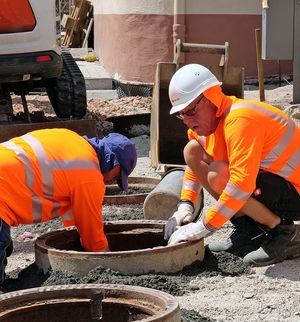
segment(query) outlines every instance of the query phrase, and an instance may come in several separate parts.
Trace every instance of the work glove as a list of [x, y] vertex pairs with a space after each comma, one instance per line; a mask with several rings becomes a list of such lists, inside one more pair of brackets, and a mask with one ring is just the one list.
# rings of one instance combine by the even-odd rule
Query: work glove
[[187, 202], [181, 202], [178, 207], [177, 211], [173, 214], [173, 216], [169, 218], [164, 228], [164, 239], [168, 241], [170, 237], [178, 227], [179, 226], [184, 225], [191, 222], [195, 217], [194, 212], [194, 208], [191, 203]]
[[199, 221], [195, 223], [190, 223], [177, 229], [171, 236], [168, 242], [168, 245], [174, 245], [180, 242], [185, 241], [190, 241], [197, 240], [203, 238], [207, 236], [212, 232], [205, 227], [202, 220]]

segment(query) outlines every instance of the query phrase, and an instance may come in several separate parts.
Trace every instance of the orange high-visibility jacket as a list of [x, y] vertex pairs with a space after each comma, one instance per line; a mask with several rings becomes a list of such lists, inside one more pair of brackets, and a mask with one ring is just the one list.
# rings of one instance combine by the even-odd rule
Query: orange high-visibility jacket
[[[268, 104], [239, 99], [234, 96], [230, 97], [232, 104], [223, 112], [221, 120], [215, 132], [207, 137], [200, 137], [190, 129], [188, 133], [189, 139], [196, 139], [215, 160], [223, 160], [229, 162], [230, 179], [215, 205], [206, 213], [204, 221], [210, 229], [218, 229], [241, 209], [256, 188], [256, 178], [260, 169], [279, 175], [289, 181], [300, 194], [300, 130], [294, 122], [282, 111]], [[201, 186], [195, 174], [188, 170], [185, 176], [181, 198], [193, 201], [197, 198], [197, 186]], [[194, 188], [189, 191], [188, 186], [192, 186], [191, 182], [195, 183]]]
[[16, 226], [20, 224], [29, 224], [47, 221], [61, 216], [65, 226], [76, 225], [85, 251], [101, 251], [109, 246], [103, 229], [102, 214], [102, 204], [105, 192], [105, 187], [96, 152], [86, 140], [75, 132], [65, 129], [48, 129], [30, 132], [20, 137], [15, 138], [0, 144], [0, 216], [9, 226]]

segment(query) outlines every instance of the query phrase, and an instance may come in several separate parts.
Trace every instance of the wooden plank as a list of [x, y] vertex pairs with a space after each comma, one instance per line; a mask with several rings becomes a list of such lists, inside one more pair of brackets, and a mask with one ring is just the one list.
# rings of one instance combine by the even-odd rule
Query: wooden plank
[[34, 123], [12, 124], [8, 123], [4, 125], [2, 123], [0, 126], [0, 142], [6, 141], [14, 137], [23, 135], [28, 132], [41, 129], [58, 128], [66, 128], [74, 131], [80, 135], [87, 135], [88, 137], [92, 137], [96, 136], [96, 120], [89, 120], [85, 119], [83, 120], [67, 120], [44, 122]]
[[[84, 29], [85, 25], [88, 25], [91, 18], [90, 16], [92, 11], [92, 5], [90, 1], [86, 0], [78, 0], [75, 2], [75, 6], [70, 16], [70, 20], [69, 24], [70, 28], [66, 28], [66, 32], [64, 37], [62, 41], [62, 45], [68, 47], [81, 47], [85, 37]], [[66, 25], [67, 23], [65, 20], [64, 22]]]

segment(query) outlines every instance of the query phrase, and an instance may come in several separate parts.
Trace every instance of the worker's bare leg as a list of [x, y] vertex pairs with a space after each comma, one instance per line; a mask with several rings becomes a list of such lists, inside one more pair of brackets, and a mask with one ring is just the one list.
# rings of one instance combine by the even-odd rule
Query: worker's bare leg
[[[228, 163], [221, 161], [214, 161], [196, 141], [190, 141], [187, 145], [184, 151], [185, 160], [188, 165], [198, 177], [205, 189], [217, 200], [224, 189], [229, 179]], [[215, 240], [209, 243], [209, 248], [211, 251], [218, 252], [224, 251], [229, 252], [238, 256], [243, 257], [250, 252], [254, 251], [260, 247], [265, 238], [265, 231], [261, 229], [253, 219], [239, 212], [231, 220], [231, 222], [235, 228], [229, 237], [225, 239]]]
[[[209, 246], [212, 251], [228, 251], [244, 258], [244, 262], [260, 266], [267, 265], [281, 261], [287, 258], [300, 256], [300, 234], [293, 223], [293, 220], [298, 220], [299, 214], [300, 196], [295, 189], [293, 190], [285, 180], [273, 174], [267, 173], [263, 173], [258, 176], [259, 182], [263, 176], [268, 175], [267, 181], [263, 181], [263, 190], [269, 191], [277, 196], [286, 198], [286, 191], [289, 191], [289, 196], [287, 200], [294, 205], [289, 213], [283, 214], [283, 218], [279, 217], [261, 202], [251, 196], [237, 215], [231, 220], [237, 230], [226, 240]], [[206, 190], [216, 199], [220, 196], [229, 179], [229, 174], [227, 162], [222, 161], [212, 161], [201, 146], [197, 146], [194, 141], [186, 146], [184, 153], [185, 159], [187, 164], [198, 177]], [[254, 223], [257, 222], [267, 227], [270, 231], [266, 235], [262, 229], [259, 233], [258, 226]], [[271, 202], [272, 196], [267, 194], [261, 201]], [[278, 213], [284, 212], [281, 208]], [[274, 186], [277, 191], [273, 192]], [[270, 184], [272, 180], [274, 185]], [[249, 224], [246, 220], [250, 220]]]
[[[186, 145], [184, 152], [184, 157], [186, 163], [197, 176], [205, 189], [217, 200], [222, 191], [224, 190], [229, 179], [229, 175], [228, 164], [223, 161], [213, 161], [212, 157], [208, 155], [201, 145], [197, 141], [193, 140]], [[259, 223], [271, 229], [277, 226], [280, 222], [280, 218], [261, 203], [251, 197], [250, 197], [243, 207], [238, 215], [245, 214]]]
[[207, 191], [217, 200], [219, 196], [210, 186], [208, 182], [208, 168], [210, 164], [214, 161], [213, 159], [196, 140], [191, 140], [185, 147], [183, 152], [185, 161], [189, 168], [193, 171], [200, 181], [205, 190]]

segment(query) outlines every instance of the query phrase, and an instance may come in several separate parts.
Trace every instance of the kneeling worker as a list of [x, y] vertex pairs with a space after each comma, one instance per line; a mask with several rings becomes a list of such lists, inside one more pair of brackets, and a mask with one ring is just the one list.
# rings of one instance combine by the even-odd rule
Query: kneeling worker
[[46, 129], [31, 132], [0, 144], [0, 287], [5, 291], [3, 284], [5, 277], [5, 266], [12, 249], [12, 243], [10, 233], [10, 227], [22, 224], [30, 224], [48, 221], [60, 217], [65, 226], [75, 226], [78, 230], [83, 248], [87, 251], [94, 252], [108, 251], [108, 243], [104, 232], [102, 218], [102, 207], [105, 191], [105, 185], [117, 182], [121, 189], [128, 191], [128, 177], [136, 165], [137, 157], [135, 146], [128, 138], [120, 134], [112, 133], [101, 139], [83, 137], [72, 131], [65, 129]]
[[[235, 227], [235, 232], [228, 240], [209, 245], [212, 251], [228, 251], [243, 257], [245, 262], [260, 266], [272, 264], [290, 258], [300, 256], [300, 234], [293, 222], [300, 219], [300, 129], [282, 110], [265, 103], [239, 99], [234, 96], [227, 96], [222, 92], [221, 84], [213, 74], [202, 65], [190, 64], [179, 69], [172, 77], [169, 88], [169, 96], [173, 107], [169, 113], [180, 117], [188, 128], [189, 141], [184, 149], [184, 156], [187, 167], [184, 186], [186, 199], [181, 202], [186, 206], [179, 205], [181, 215], [178, 221], [178, 213], [174, 214], [178, 224], [184, 223], [182, 218], [191, 213], [192, 202], [202, 186], [216, 199], [216, 203], [203, 217], [200, 221], [182, 226], [171, 235], [169, 230], [169, 244], [175, 244], [181, 241], [204, 238], [224, 225], [230, 219]], [[170, 226], [171, 218], [165, 227]]]

